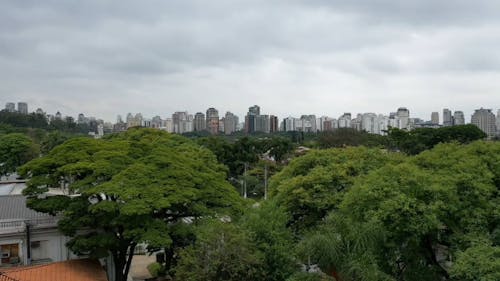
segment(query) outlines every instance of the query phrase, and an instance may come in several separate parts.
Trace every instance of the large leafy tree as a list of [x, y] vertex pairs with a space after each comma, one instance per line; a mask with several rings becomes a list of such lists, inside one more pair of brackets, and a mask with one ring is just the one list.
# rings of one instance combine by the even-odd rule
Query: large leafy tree
[[38, 156], [39, 152], [39, 148], [30, 138], [23, 134], [17, 133], [6, 134], [0, 135], [0, 176], [6, 175], [15, 172], [18, 167]]
[[[376, 223], [384, 234], [385, 242], [374, 244], [365, 252], [378, 253], [375, 259], [368, 262], [398, 280], [493, 280], [498, 265], [487, 260], [498, 254], [498, 243], [497, 236], [500, 224], [500, 203], [499, 199], [500, 177], [500, 147], [498, 143], [476, 142], [465, 146], [457, 144], [442, 144], [415, 157], [409, 158], [403, 163], [395, 165], [389, 164], [358, 179], [352, 188], [347, 193], [336, 215], [363, 225]], [[476, 242], [480, 237], [481, 243]]]
[[[174, 235], [170, 235], [174, 227], [186, 218], [195, 219], [210, 216], [221, 216], [231, 211], [238, 211], [240, 199], [230, 184], [225, 181], [225, 171], [223, 166], [218, 163], [212, 153], [183, 137], [149, 129], [135, 129], [100, 140], [85, 138], [72, 139], [58, 146], [43, 157], [33, 160], [20, 169], [22, 175], [30, 178], [25, 194], [29, 197], [28, 203], [34, 210], [62, 215], [59, 225], [62, 232], [72, 237], [68, 244], [69, 248], [78, 253], [83, 253], [101, 257], [111, 255], [115, 265], [115, 278], [119, 281], [126, 280], [132, 259], [134, 247], [143, 241], [153, 248], [171, 246]], [[50, 196], [45, 195], [49, 188], [60, 189], [68, 195]]]
[[262, 277], [261, 267], [263, 262], [261, 253], [255, 248], [246, 231], [242, 228], [235, 224], [229, 223], [225, 223], [219, 220], [211, 220], [205, 222], [198, 227], [196, 242], [182, 251], [180, 261], [176, 268], [176, 279], [190, 281], [240, 281], [269, 280]]
[[290, 216], [289, 224], [296, 232], [300, 232], [318, 224], [326, 217], [329, 212], [337, 208], [342, 200], [345, 193], [353, 184], [356, 177], [363, 175], [388, 163], [401, 161], [401, 157], [396, 154], [387, 152], [380, 149], [370, 149], [363, 147], [350, 147], [352, 148], [338, 149], [314, 150], [301, 157], [292, 160], [290, 164], [272, 178], [270, 182], [270, 193], [279, 205], [283, 206]]

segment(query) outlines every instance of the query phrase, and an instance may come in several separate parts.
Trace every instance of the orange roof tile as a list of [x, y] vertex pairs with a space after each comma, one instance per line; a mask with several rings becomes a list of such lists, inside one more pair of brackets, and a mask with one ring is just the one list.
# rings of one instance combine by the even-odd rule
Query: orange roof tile
[[81, 259], [77, 260], [72, 260], [41, 265], [25, 267], [20, 267], [4, 269], [0, 269], [0, 281], [64, 281], [68, 280], [75, 281], [107, 281], [107, 277], [105, 272], [98, 262], [88, 259]]

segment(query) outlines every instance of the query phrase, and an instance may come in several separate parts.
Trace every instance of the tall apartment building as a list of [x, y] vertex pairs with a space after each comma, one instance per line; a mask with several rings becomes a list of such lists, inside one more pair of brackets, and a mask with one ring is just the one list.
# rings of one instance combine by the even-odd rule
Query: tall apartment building
[[270, 131], [270, 119], [269, 115], [257, 115], [255, 116], [254, 127], [254, 132], [258, 132], [269, 133]]
[[15, 109], [15, 103], [10, 102], [6, 103], [5, 110], [5, 111], [9, 112], [13, 112], [17, 111]]
[[260, 114], [260, 107], [257, 105], [255, 105], [251, 107], [250, 106], [247, 114], [245, 117], [245, 132], [250, 133], [252, 133], [256, 131], [255, 125], [256, 123], [256, 116], [259, 116]]
[[350, 128], [351, 126], [351, 113], [345, 113], [339, 117], [338, 120], [338, 128]]
[[444, 109], [443, 110], [443, 126], [452, 126], [453, 124], [452, 115], [451, 110], [450, 110], [446, 108]]
[[218, 111], [214, 108], [208, 108], [206, 112], [206, 127], [209, 132], [213, 135], [215, 135], [219, 133], [219, 118]]
[[22, 114], [28, 114], [28, 104], [24, 102], [18, 102], [18, 112]]
[[464, 113], [461, 111], [455, 111], [453, 117], [453, 125], [463, 125], [465, 124], [465, 120]]
[[487, 134], [489, 138], [492, 138], [496, 133], [496, 123], [495, 125], [496, 119], [494, 114], [493, 114], [491, 109], [485, 109], [481, 108], [476, 110], [475, 111], [471, 118], [471, 123], [475, 125], [480, 128], [483, 132]]
[[274, 115], [270, 115], [269, 119], [270, 125], [269, 124], [270, 131], [271, 133], [280, 131], [279, 130], [279, 122], [278, 117]]
[[496, 120], [496, 124], [497, 134], [498, 135], [500, 136], [500, 108], [497, 112]]
[[225, 115], [224, 118], [224, 133], [227, 135], [229, 135], [236, 131], [238, 131], [237, 130], [239, 119], [237, 116], [232, 113], [228, 111]]
[[410, 124], [409, 119], [410, 113], [408, 109], [404, 107], [399, 107], [401, 108], [398, 108], [396, 115], [399, 120], [399, 129], [410, 129]]
[[194, 131], [198, 132], [206, 130], [206, 125], [205, 114], [204, 114], [201, 112], [197, 112], [194, 117], [194, 122], [193, 127]]
[[193, 116], [189, 114], [188, 114], [187, 110], [182, 112], [176, 112], [172, 114], [173, 132], [175, 133], [182, 134], [188, 132], [192, 132], [193, 130]]
[[281, 130], [284, 131], [288, 132], [289, 131], [296, 131], [295, 122], [296, 118], [292, 117], [287, 117], [283, 119], [281, 127], [282, 127]]
[[439, 123], [439, 112], [432, 112], [431, 115], [431, 124], [436, 125], [440, 124]]

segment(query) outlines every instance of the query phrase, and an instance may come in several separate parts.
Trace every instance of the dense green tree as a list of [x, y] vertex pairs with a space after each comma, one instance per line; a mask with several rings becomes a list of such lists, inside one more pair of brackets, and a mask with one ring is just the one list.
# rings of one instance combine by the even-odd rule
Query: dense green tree
[[477, 140], [484, 139], [487, 135], [476, 126], [471, 124], [465, 125], [445, 127], [436, 129], [428, 128], [419, 128], [409, 131], [392, 128], [388, 131], [388, 136], [389, 144], [394, 149], [398, 149], [408, 154], [414, 155], [431, 148], [440, 143], [457, 142], [464, 144]]
[[337, 213], [332, 213], [319, 229], [314, 231], [303, 239], [299, 245], [298, 250], [300, 256], [304, 264], [314, 264], [319, 266], [321, 270], [337, 280], [348, 281], [358, 281], [371, 280], [375, 281], [384, 280], [394, 280], [391, 276], [385, 273], [379, 268], [377, 260], [380, 256], [378, 251], [385, 242], [384, 231], [383, 227], [377, 222], [373, 221], [366, 223], [360, 223]]
[[288, 221], [288, 217], [284, 209], [280, 207], [273, 201], [265, 201], [260, 206], [250, 209], [243, 217], [240, 223], [248, 233], [254, 247], [262, 253], [263, 261], [260, 269], [261, 275], [261, 280], [274, 281], [284, 281], [298, 270], [295, 258], [293, 237], [291, 232], [286, 226]]
[[0, 176], [7, 175], [16, 171], [17, 168], [22, 165], [33, 159], [39, 155], [39, 148], [30, 138], [25, 135], [17, 133], [13, 133], [7, 134], [0, 135]]
[[[134, 248], [139, 243], [144, 242], [153, 248], [170, 246], [175, 235], [171, 235], [172, 225], [179, 224], [187, 217], [195, 219], [205, 216], [222, 216], [230, 211], [239, 212], [240, 198], [229, 183], [224, 180], [225, 175], [223, 166], [217, 163], [215, 157], [209, 150], [202, 148], [183, 137], [149, 129], [134, 129], [99, 140], [87, 138], [74, 138], [56, 147], [47, 154], [24, 165], [20, 170], [22, 175], [30, 178], [25, 193], [29, 198], [28, 203], [31, 208], [39, 211], [62, 215], [59, 225], [60, 230], [65, 234], [72, 237], [68, 244], [69, 248], [77, 253], [99, 256], [111, 255], [114, 261], [116, 281], [126, 280]], [[76, 194], [79, 196], [42, 196], [49, 188], [58, 188], [69, 194]]]
[[387, 141], [387, 137], [379, 135], [373, 134], [368, 133], [364, 131], [359, 131], [355, 129], [351, 128], [341, 128], [331, 131], [327, 131], [319, 133], [317, 137], [317, 143], [318, 147], [323, 148], [345, 147], [348, 146], [359, 146], [361, 145], [369, 147], [382, 147], [386, 145]]
[[246, 281], [263, 280], [261, 268], [262, 264], [262, 256], [258, 250], [254, 247], [247, 233], [242, 228], [235, 224], [223, 222], [219, 220], [210, 220], [198, 227], [196, 240], [194, 244], [181, 251], [181, 257], [175, 271], [177, 280], [194, 281]]
[[[398, 280], [436, 280], [453, 278], [450, 272], [454, 272], [455, 276], [463, 276], [463, 268], [472, 267], [469, 256], [476, 254], [473, 241], [478, 237], [483, 237], [491, 245], [495, 246], [495, 235], [498, 231], [500, 219], [499, 183], [500, 175], [500, 145], [495, 143], [476, 142], [466, 146], [457, 144], [442, 144], [398, 165], [387, 165], [360, 178], [345, 196], [339, 212], [347, 218], [362, 224], [375, 221], [381, 224], [387, 239], [378, 252], [384, 253], [376, 261], [378, 267]], [[479, 268], [474, 272], [491, 272], [493, 264], [479, 263], [485, 268]], [[468, 280], [481, 280], [470, 277]], [[495, 248], [489, 248], [493, 253]], [[457, 266], [461, 269], [453, 269]]]
[[278, 204], [284, 207], [291, 217], [289, 223], [296, 231], [301, 231], [317, 224], [325, 217], [329, 211], [336, 209], [342, 200], [345, 192], [351, 187], [356, 177], [363, 175], [388, 163], [400, 161], [400, 157], [396, 154], [377, 149], [370, 149], [363, 147], [355, 147], [343, 149], [313, 150], [301, 157], [294, 159], [280, 172], [273, 177], [270, 182], [270, 192]]

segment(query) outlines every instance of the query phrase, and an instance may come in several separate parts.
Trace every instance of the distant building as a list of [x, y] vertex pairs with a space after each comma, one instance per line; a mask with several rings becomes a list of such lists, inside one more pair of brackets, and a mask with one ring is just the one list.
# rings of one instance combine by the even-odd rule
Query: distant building
[[338, 120], [338, 128], [350, 128], [351, 126], [351, 113], [345, 113], [339, 117]]
[[41, 115], [45, 115], [45, 113], [41, 108], [37, 108], [37, 110], [35, 112], [36, 114]]
[[432, 112], [431, 115], [431, 124], [435, 124], [435, 125], [439, 124], [439, 112]]
[[250, 106], [247, 114], [245, 117], [245, 132], [248, 133], [252, 133], [256, 131], [255, 125], [256, 123], [256, 116], [259, 116], [260, 114], [260, 107], [257, 105], [255, 105], [251, 107]]
[[496, 119], [496, 123], [497, 135], [499, 135], [500, 137], [500, 108], [497, 113]]
[[465, 120], [464, 113], [461, 111], [455, 111], [453, 117], [453, 125], [463, 125], [465, 124]]
[[21, 114], [28, 114], [28, 104], [24, 102], [18, 102], [18, 112]]
[[452, 114], [450, 110], [446, 108], [444, 109], [443, 110], [443, 126], [451, 126], [453, 125]]
[[254, 132], [258, 132], [269, 133], [270, 131], [270, 122], [269, 115], [257, 115], [255, 116], [254, 127]]
[[214, 108], [208, 108], [206, 112], [206, 122], [207, 126], [206, 127], [209, 132], [213, 135], [215, 135], [219, 133], [219, 118], [218, 111]]
[[188, 132], [192, 132], [193, 130], [193, 116], [189, 114], [188, 114], [187, 110], [182, 112], [175, 112], [173, 115], [172, 113], [173, 131], [175, 133], [182, 134]]
[[278, 117], [274, 115], [270, 115], [269, 120], [270, 124], [269, 129], [271, 133], [278, 132], [279, 130], [279, 122]]
[[5, 110], [5, 111], [9, 112], [13, 112], [17, 111], [15, 109], [15, 103], [10, 102], [6, 103]]
[[239, 118], [235, 115], [232, 113], [228, 111], [228, 113], [227, 111], [224, 118], [224, 134], [229, 135], [238, 130], [238, 126]]
[[378, 117], [375, 113], [366, 113], [362, 115], [362, 130], [363, 130], [369, 133], [376, 134], [380, 134], [380, 130], [379, 126]]
[[487, 134], [489, 138], [492, 138], [496, 133], [496, 119], [494, 114], [493, 114], [491, 109], [485, 109], [481, 108], [476, 110], [475, 111], [471, 118], [471, 123], [475, 125], [480, 128], [483, 132]]
[[396, 115], [398, 117], [399, 121], [399, 129], [409, 129], [409, 123], [410, 113], [408, 109], [404, 107], [399, 107], [401, 108], [398, 108]]
[[295, 123], [295, 119], [297, 118], [290, 117], [286, 117], [288, 118], [284, 118], [281, 124], [281, 130], [284, 131], [288, 132], [289, 131], [296, 131]]
[[193, 126], [193, 128], [195, 132], [205, 131], [206, 129], [206, 125], [205, 114], [204, 114], [201, 112], [197, 112], [194, 117]]

